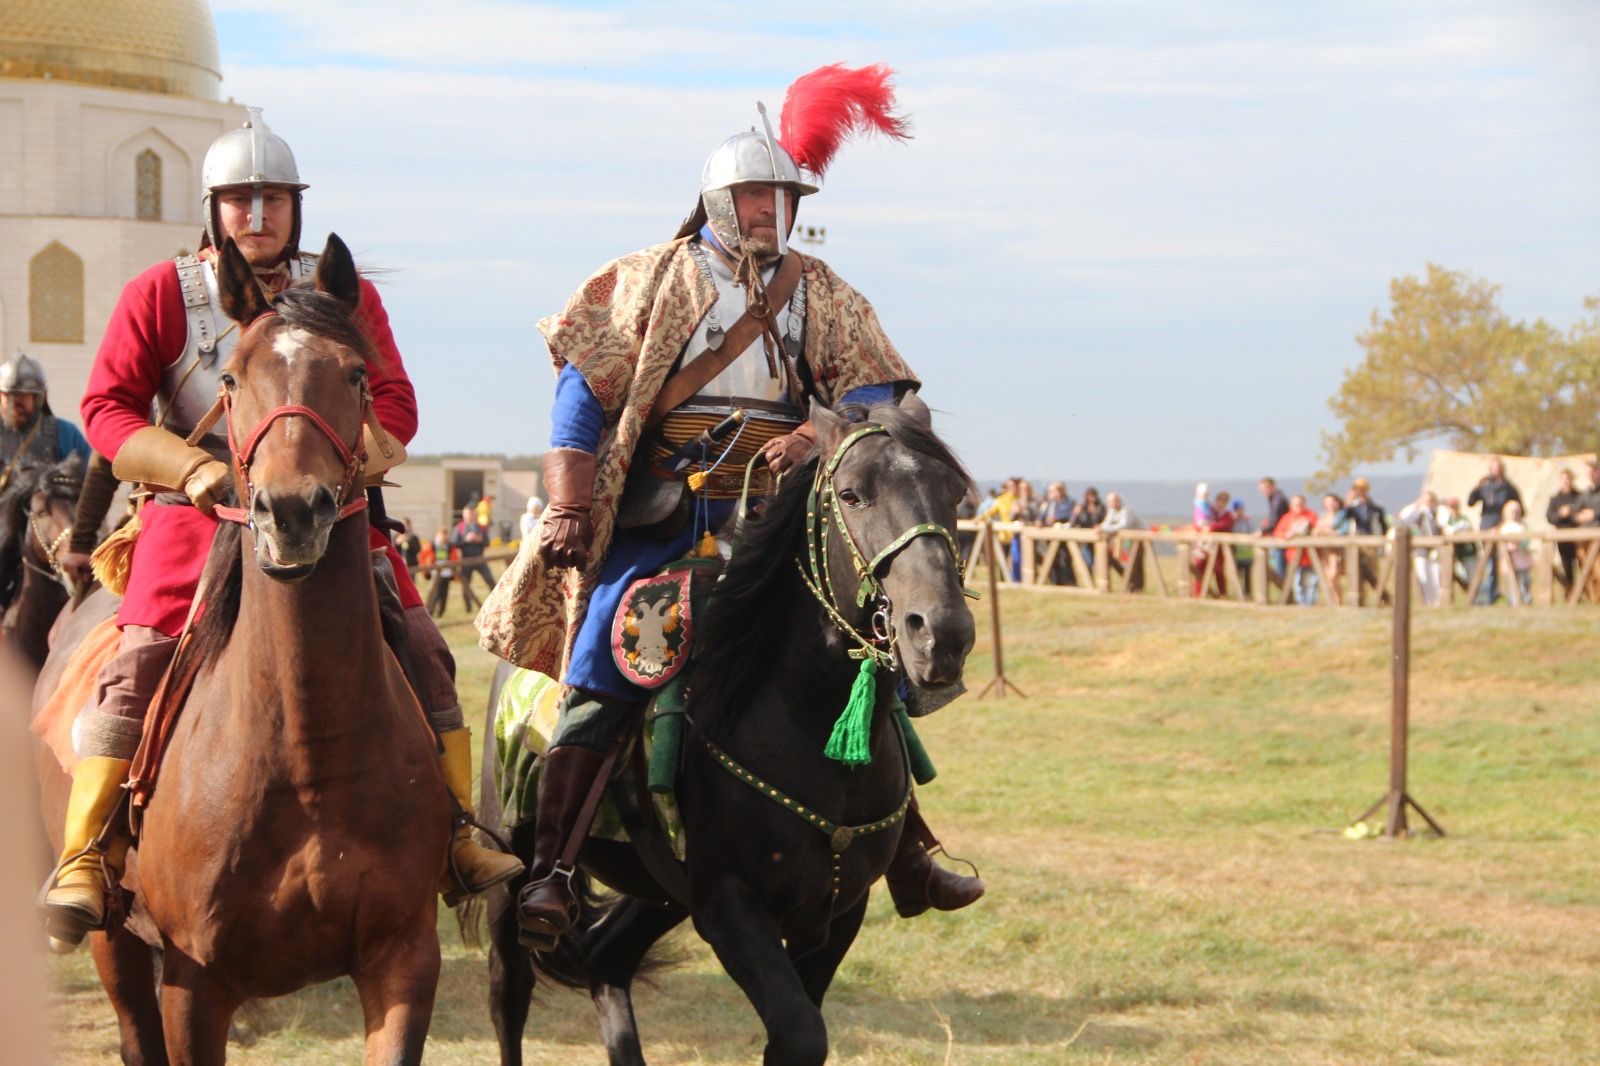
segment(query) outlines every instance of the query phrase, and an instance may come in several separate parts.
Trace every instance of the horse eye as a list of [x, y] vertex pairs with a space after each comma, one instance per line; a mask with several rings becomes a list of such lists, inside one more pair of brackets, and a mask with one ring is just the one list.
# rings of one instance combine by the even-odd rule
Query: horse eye
[[838, 491], [838, 498], [849, 507], [859, 507], [863, 505], [863, 501], [856, 491], [852, 489], [846, 488]]
[[353, 386], [360, 386], [367, 376], [364, 368], [355, 368], [351, 373], [347, 382]]
[[233, 376], [228, 373], [221, 374], [221, 381], [224, 387], [232, 392], [236, 387], [236, 382]]

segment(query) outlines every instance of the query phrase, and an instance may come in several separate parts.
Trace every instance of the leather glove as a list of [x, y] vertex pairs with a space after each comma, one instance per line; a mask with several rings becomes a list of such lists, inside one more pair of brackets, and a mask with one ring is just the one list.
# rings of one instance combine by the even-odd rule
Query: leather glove
[[541, 518], [536, 554], [546, 567], [554, 569], [573, 567], [581, 570], [587, 566], [594, 534], [591, 513], [596, 463], [595, 455], [573, 448], [556, 448], [545, 453], [543, 476], [549, 502]]
[[761, 450], [773, 474], [782, 475], [803, 465], [816, 446], [816, 430], [811, 421], [803, 422], [794, 432], [768, 440]]
[[112, 469], [117, 478], [184, 492], [199, 510], [209, 515], [217, 502], [226, 492], [231, 482], [231, 473], [228, 466], [203, 449], [190, 445], [170, 431], [156, 426], [146, 426], [137, 431], [122, 444], [113, 460]]
[[197, 509], [208, 516], [213, 514], [215, 506], [225, 498], [232, 486], [232, 473], [229, 465], [213, 458], [199, 467], [184, 483], [183, 490]]

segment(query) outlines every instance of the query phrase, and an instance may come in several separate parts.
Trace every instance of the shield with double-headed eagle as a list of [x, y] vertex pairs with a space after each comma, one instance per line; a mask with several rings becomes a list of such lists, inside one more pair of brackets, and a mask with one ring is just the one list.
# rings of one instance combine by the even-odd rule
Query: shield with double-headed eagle
[[660, 687], [678, 673], [689, 658], [692, 618], [691, 569], [675, 569], [633, 582], [624, 594], [612, 623], [611, 642], [613, 658], [619, 670], [628, 681], [648, 689]]

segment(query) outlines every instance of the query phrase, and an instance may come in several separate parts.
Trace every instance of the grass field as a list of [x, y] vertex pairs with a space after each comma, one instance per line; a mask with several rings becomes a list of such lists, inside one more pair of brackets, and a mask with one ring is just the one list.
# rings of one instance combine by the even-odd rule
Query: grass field
[[[1600, 1059], [1600, 702], [1599, 613], [1494, 609], [1419, 613], [1414, 637], [1412, 792], [1450, 834], [1395, 843], [1344, 838], [1341, 829], [1386, 789], [1389, 632], [1382, 612], [1268, 610], [1012, 592], [1004, 594], [1007, 672], [1029, 698], [956, 702], [920, 728], [942, 773], [922, 794], [925, 811], [952, 851], [980, 863], [990, 894], [967, 912], [900, 921], [881, 892], [825, 1006], [837, 1063], [1575, 1063]], [[755, 1062], [763, 1039], [751, 1009], [691, 932], [668, 941], [685, 962], [635, 997], [648, 1056], [660, 1063]], [[233, 1062], [299, 1064], [359, 1061], [359, 1011], [347, 981], [258, 1006]], [[446, 958], [428, 1061], [449, 1064], [495, 1062], [482, 955], [461, 945], [448, 917], [440, 922]], [[115, 1030], [86, 956], [57, 962], [52, 1015], [65, 1036], [62, 1063], [113, 1061]], [[551, 991], [529, 1024], [528, 1061], [603, 1062], [587, 998]], [[463, 703], [481, 708], [491, 663], [474, 646], [467, 618], [452, 614], [446, 632], [462, 661]], [[981, 608], [979, 648], [967, 670], [973, 689], [993, 673]]]

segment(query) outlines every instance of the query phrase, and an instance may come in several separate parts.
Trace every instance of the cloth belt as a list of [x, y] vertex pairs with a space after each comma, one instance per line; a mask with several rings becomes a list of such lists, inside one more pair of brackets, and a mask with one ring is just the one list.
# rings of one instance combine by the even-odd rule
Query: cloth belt
[[[647, 427], [652, 427], [674, 409], [715, 378], [740, 355], [767, 329], [777, 332], [774, 322], [755, 317], [748, 310], [727, 330], [721, 346], [701, 352], [664, 383], [652, 406], [646, 421]], [[785, 306], [792, 296], [799, 281], [802, 268], [799, 254], [791, 253], [784, 257], [766, 291], [769, 314]]]

